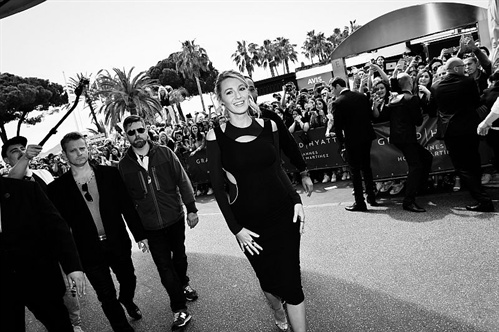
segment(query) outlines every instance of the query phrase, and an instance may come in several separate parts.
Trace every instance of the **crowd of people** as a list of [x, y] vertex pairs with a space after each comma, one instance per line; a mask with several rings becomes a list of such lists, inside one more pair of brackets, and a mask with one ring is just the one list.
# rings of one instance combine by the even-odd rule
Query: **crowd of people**
[[[482, 186], [482, 173], [478, 148], [480, 134], [485, 137], [496, 155], [493, 171], [497, 171], [499, 138], [497, 128], [499, 113], [499, 71], [493, 72], [486, 55], [470, 38], [464, 36], [456, 55], [443, 52], [441, 57], [424, 63], [420, 56], [403, 57], [389, 77], [380, 56], [355, 73], [351, 90], [343, 78], [335, 77], [327, 84], [317, 84], [312, 91], [297, 90], [293, 84], [284, 84], [282, 94], [275, 94], [275, 101], [257, 104], [258, 92], [252, 79], [232, 70], [219, 73], [215, 92], [222, 109], [212, 114], [198, 113], [181, 121], [174, 111], [167, 122], [150, 124], [135, 114], [124, 120], [121, 134], [97, 144], [78, 132], [67, 133], [61, 141], [62, 154], [39, 158], [42, 146], [27, 143], [26, 137], [16, 136], [2, 146], [2, 158], [7, 165], [5, 175], [22, 181], [0, 178], [1, 207], [4, 212], [0, 225], [2, 274], [9, 286], [2, 282], [1, 313], [16, 318], [0, 321], [1, 331], [22, 330], [25, 305], [51, 331], [82, 331], [78, 300], [86, 291], [83, 271], [96, 292], [104, 313], [114, 331], [134, 331], [125, 314], [134, 319], [142, 319], [142, 312], [134, 301], [137, 280], [131, 258], [131, 244], [126, 225], [140, 249], [151, 254], [162, 283], [168, 293], [173, 317], [172, 330], [182, 329], [193, 318], [185, 303], [198, 300], [198, 293], [190, 286], [185, 241], [186, 223], [191, 229], [199, 223], [195, 195], [213, 193], [229, 229], [254, 270], [264, 295], [273, 310], [275, 324], [280, 331], [306, 332], [305, 300], [301, 282], [299, 250], [306, 219], [301, 200], [291, 182], [299, 179], [306, 193], [311, 196], [314, 181], [336, 181], [338, 169], [309, 171], [292, 133], [307, 145], [309, 129], [326, 127], [325, 136], [335, 136], [348, 167], [340, 170], [342, 176], [351, 176], [355, 203], [345, 208], [351, 212], [367, 211], [367, 205], [378, 206], [377, 196], [388, 184], [374, 184], [370, 163], [371, 142], [376, 138], [372, 123], [389, 122], [391, 143], [404, 154], [409, 170], [405, 183], [403, 209], [412, 212], [427, 212], [416, 201], [416, 197], [426, 190], [433, 156], [416, 140], [416, 129], [422, 122], [423, 115], [437, 118], [437, 137], [444, 141], [456, 173], [476, 202], [465, 207], [468, 211], [494, 212], [493, 202]], [[210, 181], [203, 189], [200, 183], [194, 188], [186, 170], [186, 159], [206, 148]], [[31, 266], [42, 266], [44, 287], [28, 288]], [[285, 174], [282, 167], [283, 153], [297, 169], [297, 174]], [[55, 251], [38, 251], [33, 245], [45, 241], [56, 244]], [[21, 235], [37, 239], [31, 245], [19, 240]], [[120, 286], [117, 293], [111, 274], [112, 269]], [[14, 207], [24, 211], [15, 216]]]

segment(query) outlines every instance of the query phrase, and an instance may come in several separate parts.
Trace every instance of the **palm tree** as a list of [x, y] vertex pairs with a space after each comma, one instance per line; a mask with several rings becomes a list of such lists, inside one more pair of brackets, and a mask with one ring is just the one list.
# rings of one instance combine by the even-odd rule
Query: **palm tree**
[[233, 60], [238, 66], [240, 71], [244, 73], [245, 70], [251, 78], [254, 71], [254, 66], [259, 65], [258, 50], [258, 45], [253, 43], [246, 45], [246, 41], [237, 41], [237, 49], [231, 56]]
[[304, 51], [302, 52], [308, 60], [309, 59], [310, 59], [312, 64], [315, 62], [313, 60], [316, 55], [316, 41], [315, 30], [314, 30], [307, 32], [307, 37], [302, 47]]
[[[102, 122], [98, 121], [95, 110], [97, 108], [96, 104], [96, 100], [98, 100], [98, 95], [96, 92], [96, 87], [95, 83], [92, 85], [88, 84], [84, 87], [83, 91], [83, 95], [85, 99], [86, 105], [89, 107], [92, 119], [92, 121], [96, 127], [98, 133], [104, 133], [107, 137], [107, 132], [104, 126], [102, 126]], [[79, 84], [83, 80], [87, 80], [85, 81], [90, 82], [90, 78], [91, 74], [89, 75], [85, 75], [82, 73], [77, 73], [76, 78], [70, 78], [68, 83], [68, 87], [74, 91]]]
[[259, 48], [259, 57], [261, 65], [266, 69], [268, 67], [270, 68], [271, 76], [274, 77], [277, 70], [276, 65], [276, 55], [275, 46], [271, 41], [267, 39], [268, 40], [264, 40], [263, 44], [264, 45]]
[[105, 123], [113, 127], [128, 113], [134, 115], [139, 115], [147, 120], [153, 122], [157, 114], [162, 115], [159, 100], [154, 97], [150, 91], [154, 91], [158, 85], [157, 81], [148, 77], [144, 71], [132, 78], [133, 66], [127, 73], [123, 70], [112, 68], [115, 73], [112, 77], [108, 72], [101, 71], [96, 80], [98, 89], [96, 93], [104, 98], [104, 102], [99, 111], [105, 115]]
[[296, 62], [298, 53], [297, 53], [294, 48], [298, 45], [294, 44], [290, 44], [289, 39], [287, 39], [283, 37], [278, 37], [275, 41], [277, 51], [279, 54], [283, 64], [284, 70], [285, 73], [289, 73], [289, 61]]
[[199, 79], [202, 70], [204, 72], [208, 71], [210, 62], [209, 58], [205, 49], [195, 44], [195, 40], [189, 41], [188, 40], [182, 43], [182, 51], [176, 54], [176, 70], [180, 72], [185, 78], [195, 78], [198, 90], [199, 95], [201, 99], [202, 107], [204, 112], [206, 112], [204, 101], [202, 95], [202, 91]]

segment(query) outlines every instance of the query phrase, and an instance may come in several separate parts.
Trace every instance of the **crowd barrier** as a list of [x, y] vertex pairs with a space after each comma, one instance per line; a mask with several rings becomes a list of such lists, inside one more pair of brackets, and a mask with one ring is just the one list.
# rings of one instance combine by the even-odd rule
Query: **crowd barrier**
[[[372, 142], [371, 157], [371, 166], [375, 180], [386, 180], [406, 177], [408, 170], [407, 164], [401, 152], [393, 145], [389, 143], [389, 122], [374, 125], [377, 138]], [[346, 166], [338, 151], [339, 146], [335, 137], [325, 137], [325, 127], [308, 130], [309, 144], [304, 144], [300, 138], [301, 132], [297, 132], [293, 134], [298, 144], [309, 170], [317, 170], [335, 168]], [[448, 152], [443, 141], [435, 138], [437, 118], [425, 116], [422, 125], [417, 128], [418, 141], [433, 154], [433, 160], [431, 174], [444, 173], [454, 171]], [[202, 149], [193, 156], [188, 156], [186, 161], [187, 171], [193, 183], [204, 183], [209, 182], [206, 151]], [[479, 146], [482, 166], [490, 165], [493, 157], [493, 152], [483, 139]], [[288, 159], [283, 155], [283, 168], [290, 173], [298, 171], [290, 163]]]

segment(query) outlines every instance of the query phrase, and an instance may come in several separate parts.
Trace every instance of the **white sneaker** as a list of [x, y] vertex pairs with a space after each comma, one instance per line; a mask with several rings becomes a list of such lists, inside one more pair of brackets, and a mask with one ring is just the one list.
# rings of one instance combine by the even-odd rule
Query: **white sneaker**
[[213, 190], [210, 186], [206, 194], [206, 195], [210, 195], [213, 194]]
[[202, 194], [203, 193], [199, 190], [196, 191], [196, 196], [201, 196]]
[[343, 172], [342, 175], [342, 176], [341, 180], [344, 181], [347, 179], [347, 172]]
[[330, 182], [331, 181], [332, 182], [336, 182], [337, 180], [336, 174], [334, 173], [332, 173], [331, 178]]
[[325, 174], [323, 179], [322, 182], [322, 183], [326, 183], [330, 181], [330, 177], [326, 174]]

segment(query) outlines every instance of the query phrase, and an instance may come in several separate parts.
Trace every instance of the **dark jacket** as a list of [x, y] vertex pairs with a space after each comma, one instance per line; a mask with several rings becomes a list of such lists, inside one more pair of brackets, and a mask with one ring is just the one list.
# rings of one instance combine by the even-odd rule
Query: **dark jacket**
[[417, 143], [416, 127], [421, 125], [423, 120], [422, 113], [420, 106], [419, 98], [406, 91], [402, 94], [394, 98], [387, 107], [390, 117], [390, 143], [395, 144]]
[[[21, 279], [20, 283], [24, 283], [26, 287], [43, 287], [59, 292], [61, 297], [65, 291], [65, 285], [61, 275], [59, 262], [66, 274], [76, 271], [82, 271], [82, 268], [75, 243], [67, 224], [36, 182], [4, 178], [0, 177], [0, 192], [2, 233], [0, 233], [0, 266], [2, 273], [6, 275], [14, 273]], [[11, 287], [11, 285], [4, 285], [2, 280], [2, 287]]]
[[437, 128], [437, 138], [443, 138], [452, 136], [471, 135], [477, 135], [477, 127], [479, 123], [478, 113], [476, 111], [479, 105], [479, 94], [477, 86], [473, 78], [457, 75], [451, 73], [448, 74], [431, 88], [431, 101], [432, 107], [436, 108], [438, 113]]
[[143, 225], [146, 230], [156, 230], [164, 228], [184, 219], [182, 200], [186, 206], [188, 212], [197, 212], [194, 193], [190, 180], [175, 153], [170, 149], [164, 146], [159, 146], [149, 141], [150, 146], [148, 171], [144, 169], [137, 161], [137, 157], [132, 147], [127, 150], [118, 167], [127, 189], [142, 220]]
[[[126, 253], [130, 251], [131, 245], [130, 239], [123, 220], [123, 216], [127, 225], [137, 242], [146, 238], [140, 219], [128, 194], [118, 171], [115, 167], [107, 166], [95, 166], [94, 171], [99, 193], [99, 208], [108, 243], [116, 252]], [[101, 263], [104, 258], [100, 250], [98, 232], [89, 209], [70, 171], [69, 171], [48, 185], [49, 196], [68, 223], [71, 229], [80, 254], [83, 265], [86, 266]]]
[[344, 90], [332, 104], [336, 136], [339, 143], [349, 145], [359, 145], [374, 140], [376, 137], [371, 121], [371, 109], [369, 100], [366, 95], [358, 92], [354, 92], [349, 90]]

